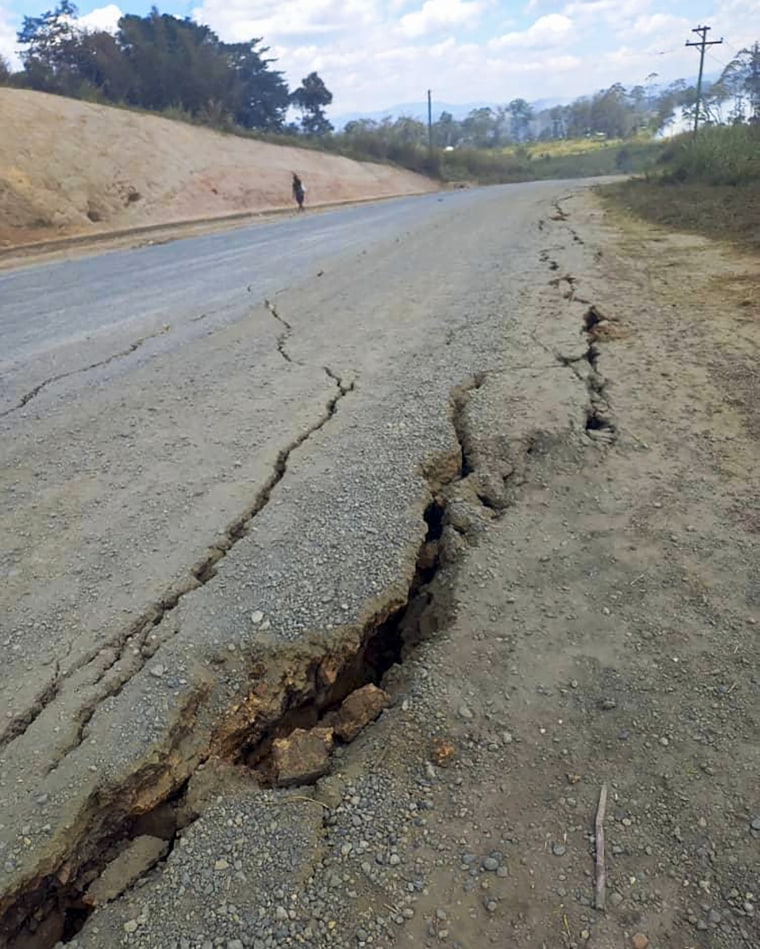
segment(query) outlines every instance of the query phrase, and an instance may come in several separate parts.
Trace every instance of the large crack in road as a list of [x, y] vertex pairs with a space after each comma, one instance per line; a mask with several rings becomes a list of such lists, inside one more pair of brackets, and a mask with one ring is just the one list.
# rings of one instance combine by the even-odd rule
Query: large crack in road
[[[179, 731], [166, 747], [166, 757], [172, 761], [172, 774], [154, 768], [133, 774], [129, 782], [93, 803], [79, 816], [77, 832], [61, 862], [0, 900], [0, 928], [7, 945], [28, 945], [38, 949], [51, 949], [58, 942], [73, 939], [95, 907], [84, 898], [94, 880], [158, 819], [166, 829], [167, 847], [161, 858], [171, 852], [178, 833], [187, 826], [166, 810], [180, 811], [187, 785], [198, 766], [213, 756], [236, 763], [255, 761], [253, 776], [267, 774], [272, 741], [290, 734], [299, 722], [310, 721], [313, 725], [366, 683], [382, 684], [385, 673], [418, 643], [448, 622], [453, 568], [461, 548], [457, 538], [467, 539], [467, 531], [447, 518], [448, 503], [467, 480], [475, 482], [494, 473], [481, 470], [469, 446], [465, 412], [469, 393], [483, 385], [480, 375], [454, 388], [450, 401], [451, 425], [459, 443], [458, 462], [453, 466], [450, 456], [431, 460], [425, 471], [428, 499], [422, 512], [426, 530], [416, 555], [411, 581], [403, 595], [389, 594], [360, 628], [347, 628], [310, 649], [282, 650], [269, 657], [264, 676], [251, 669], [249, 690], [222, 719], [206, 748], [183, 761]], [[319, 423], [282, 452], [272, 479], [240, 522], [228, 530], [226, 540], [197, 572], [196, 589], [214, 579], [216, 565], [245, 535], [251, 520], [266, 506], [277, 483], [286, 475], [289, 454], [333, 417], [338, 401], [354, 389], [336, 380], [339, 389]], [[106, 698], [117, 696], [133, 676], [118, 683], [82, 716], [77, 739], [51, 767], [52, 771], [87, 738], [86, 725]], [[182, 592], [151, 619], [150, 628], [161, 623], [183, 598]], [[497, 506], [476, 488], [469, 494], [490, 510]], [[259, 690], [256, 682], [279, 680], [279, 688]], [[198, 709], [194, 704], [183, 713], [191, 726]], [[438, 576], [443, 567], [450, 568], [443, 583]], [[146, 795], [151, 799], [150, 809], [142, 809]]]
[[[74, 937], [93, 910], [88, 888], [151, 826], [161, 826], [168, 854], [185, 824], [179, 817], [188, 784], [203, 764], [214, 758], [244, 766], [253, 780], [267, 784], [272, 744], [306, 723], [316, 726], [358, 688], [375, 684], [419, 642], [449, 622], [458, 559], [488, 522], [508, 508], [524, 485], [529, 457], [541, 443], [541, 431], [507, 437], [510, 419], [498, 420], [492, 433], [471, 426], [470, 407], [488, 384], [526, 389], [521, 377], [540, 379], [553, 371], [521, 327], [523, 352], [504, 356], [501, 339], [511, 291], [496, 269], [471, 271], [465, 259], [446, 265], [438, 232], [427, 237], [431, 272], [421, 293], [418, 268], [402, 249], [390, 248], [390, 271], [400, 276], [389, 301], [387, 280], [365, 299], [366, 276], [347, 265], [340, 294], [343, 310], [331, 306], [336, 290], [320, 286], [265, 307], [284, 329], [275, 340], [281, 375], [320, 374], [335, 388], [319, 416], [281, 447], [255, 495], [181, 581], [166, 589], [118, 638], [65, 668], [59, 658], [52, 687], [6, 730], [4, 766], [14, 768], [44, 713], [54, 712], [70, 694], [77, 699], [68, 740], [59, 740], [33, 787], [3, 785], [3, 804], [13, 809], [0, 907], [4, 944], [45, 949]], [[492, 222], [476, 217], [470, 223], [492, 261]], [[605, 395], [590, 357], [585, 391], [591, 406]], [[313, 314], [328, 310], [338, 321], [328, 338]], [[557, 373], [568, 368], [548, 341]], [[483, 315], [462, 322], [462, 305]], [[38, 836], [35, 815], [42, 813], [48, 829]], [[352, 393], [350, 412], [337, 414], [342, 401]], [[538, 265], [520, 273], [523, 281], [540, 272]], [[456, 248], [464, 238], [453, 233], [447, 240]], [[329, 367], [357, 365], [350, 374]], [[300, 397], [289, 393], [286, 406]]]

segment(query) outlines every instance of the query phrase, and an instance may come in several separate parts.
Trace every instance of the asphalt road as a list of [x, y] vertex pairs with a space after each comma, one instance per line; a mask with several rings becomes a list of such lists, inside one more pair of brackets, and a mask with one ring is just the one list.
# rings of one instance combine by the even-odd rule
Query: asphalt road
[[408, 198], [302, 215], [216, 234], [127, 250], [117, 250], [0, 273], [0, 413], [14, 408], [30, 391], [51, 377], [76, 372], [167, 326], [183, 340], [199, 317], [215, 322], [239, 318], [245, 308], [284, 288], [298, 285], [337, 259], [370, 251], [379, 244], [399, 238], [454, 210], [464, 211], [485, 200], [482, 192], [464, 191]]
[[[186, 775], [222, 733], [236, 734], [236, 717], [250, 685], [250, 662], [294, 674], [291, 658], [343, 648], [372, 617], [405, 602], [426, 528], [423, 515], [437, 481], [455, 476], [463, 452], [452, 416], [455, 391], [485, 373], [512, 373], [535, 358], [520, 348], [533, 330], [535, 289], [547, 283], [544, 223], [569, 185], [547, 182], [394, 201], [301, 217], [222, 234], [23, 269], [0, 276], [3, 400], [0, 434], [0, 807], [1, 813], [0, 914], [33, 886], [39, 869], [96, 856], [103, 824], [92, 808], [118, 812], [114, 794], [143, 812]], [[25, 845], [20, 829], [44, 818], [45, 834]], [[577, 325], [572, 325], [564, 352], [581, 346]], [[276, 716], [280, 685], [267, 692]], [[542, 350], [540, 371], [557, 363]]]

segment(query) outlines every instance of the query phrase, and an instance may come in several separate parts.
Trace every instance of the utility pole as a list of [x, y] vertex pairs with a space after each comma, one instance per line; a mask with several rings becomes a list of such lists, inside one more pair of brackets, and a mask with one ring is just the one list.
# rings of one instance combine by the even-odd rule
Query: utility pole
[[432, 120], [432, 97], [431, 90], [427, 90], [428, 117], [428, 141], [429, 153], [431, 160], [433, 155], [433, 143]]
[[694, 136], [696, 137], [698, 132], [699, 120], [702, 96], [702, 89], [704, 65], [704, 60], [707, 47], [714, 45], [721, 45], [724, 41], [722, 37], [720, 40], [710, 41], [707, 40], [707, 34], [711, 28], [707, 26], [699, 26], [691, 31], [701, 37], [699, 42], [687, 41], [685, 45], [688, 47], [696, 47], [700, 49], [700, 62], [697, 89], [696, 104], [694, 126]]
[[760, 121], [760, 43], [755, 42], [750, 52], [750, 73], [749, 84], [750, 106], [753, 114], [752, 117], [755, 121]]

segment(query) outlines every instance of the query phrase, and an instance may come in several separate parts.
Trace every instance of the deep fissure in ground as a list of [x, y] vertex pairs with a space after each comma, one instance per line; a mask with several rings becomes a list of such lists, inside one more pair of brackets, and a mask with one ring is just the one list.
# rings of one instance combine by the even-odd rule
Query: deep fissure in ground
[[[450, 576], [443, 581], [439, 575], [444, 562], [442, 541], [446, 519], [446, 487], [460, 481], [472, 471], [462, 418], [469, 391], [483, 383], [479, 378], [452, 393], [452, 423], [459, 441], [459, 466], [455, 474], [441, 475], [423, 513], [426, 531], [417, 553], [414, 574], [405, 599], [377, 613], [343, 655], [334, 683], [320, 688], [318, 672], [330, 644], [312, 656], [304, 675], [309, 685], [297, 692], [282, 695], [277, 713], [244, 731], [231, 731], [194, 766], [216, 756], [250, 770], [252, 780], [265, 787], [271, 780], [270, 758], [273, 740], [287, 735], [296, 728], [311, 727], [340, 704], [350, 693], [368, 683], [382, 684], [385, 674], [426, 638], [447, 623], [450, 613]], [[147, 833], [168, 841], [167, 859], [181, 833], [199, 815], [189, 815], [184, 805], [193, 772], [178, 776], [169, 793], [154, 807], [145, 813], [119, 813], [119, 806], [107, 806], [109, 791], [103, 792], [104, 806], [87, 824], [87, 838], [80, 841], [79, 853], [70, 854], [68, 863], [34, 882], [11, 905], [0, 921], [0, 933], [14, 949], [50, 949], [58, 943], [74, 940], [95, 908], [86, 899], [87, 889], [135, 838]], [[283, 477], [290, 448], [285, 454], [257, 503], [262, 508], [276, 483]], [[227, 553], [228, 546], [201, 566], [195, 576], [200, 583], [213, 578], [215, 562]], [[244, 534], [249, 516], [229, 531], [230, 548], [238, 530]], [[342, 388], [331, 405], [331, 415], [344, 392]], [[137, 785], [151, 776], [136, 776]], [[122, 790], [128, 801], [131, 788]]]

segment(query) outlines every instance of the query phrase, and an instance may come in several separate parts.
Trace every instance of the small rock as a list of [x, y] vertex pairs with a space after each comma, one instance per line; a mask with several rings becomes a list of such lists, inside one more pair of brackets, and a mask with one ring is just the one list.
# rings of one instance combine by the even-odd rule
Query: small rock
[[760, 831], [760, 815], [751, 821], [751, 829], [756, 831]]
[[125, 922], [123, 927], [124, 931], [131, 934], [137, 931], [138, 925], [137, 920], [130, 920]]
[[556, 841], [552, 846], [552, 851], [554, 855], [559, 857], [565, 855], [566, 851], [566, 846]]
[[666, 736], [662, 736], [659, 741], [662, 746], [668, 746], [669, 744], [669, 740]]
[[255, 610], [251, 615], [251, 620], [254, 625], [259, 625], [263, 621], [264, 617], [264, 613], [259, 610]]
[[623, 895], [617, 891], [613, 891], [610, 895], [609, 902], [614, 907], [621, 905], [624, 899]]
[[611, 698], [605, 698], [600, 701], [599, 706], [602, 710], [606, 711], [613, 710], [617, 707], [617, 703], [615, 699]]
[[482, 866], [486, 871], [493, 872], [497, 871], [499, 866], [499, 862], [494, 858], [489, 856], [485, 858], [482, 862]]
[[368, 684], [350, 694], [343, 702], [333, 723], [334, 734], [344, 742], [350, 742], [370, 723], [376, 719], [390, 704], [390, 696], [383, 690], [372, 684]]
[[315, 728], [311, 730], [295, 729], [288, 737], [274, 740], [272, 754], [278, 786], [284, 787], [301, 784], [313, 783], [329, 771], [330, 755], [333, 745], [333, 728]]
[[464, 704], [459, 706], [458, 710], [458, 714], [460, 718], [467, 721], [472, 720], [474, 716], [472, 711]]
[[218, 859], [214, 865], [214, 869], [218, 871], [226, 871], [229, 867], [229, 862], [225, 859]]
[[649, 945], [649, 941], [648, 937], [644, 934], [639, 932], [633, 935], [632, 939], [632, 943], [633, 949], [646, 949]]
[[162, 678], [166, 670], [164, 666], [160, 664], [158, 664], [151, 667], [149, 671], [151, 675], [157, 678]]

